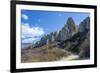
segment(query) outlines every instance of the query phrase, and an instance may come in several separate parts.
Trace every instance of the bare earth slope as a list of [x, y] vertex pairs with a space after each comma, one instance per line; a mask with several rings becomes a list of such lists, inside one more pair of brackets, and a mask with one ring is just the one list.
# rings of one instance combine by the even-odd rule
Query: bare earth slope
[[67, 60], [65, 61], [70, 60], [77, 58], [79, 57], [77, 55], [73, 55], [69, 52], [66, 51], [66, 50], [59, 48], [55, 47], [51, 47], [51, 48], [48, 46], [46, 45], [40, 48], [27, 49], [23, 49], [22, 54], [21, 58], [22, 56], [21, 61], [23, 63], [36, 62], [43, 62], [52, 61], [56, 61]]

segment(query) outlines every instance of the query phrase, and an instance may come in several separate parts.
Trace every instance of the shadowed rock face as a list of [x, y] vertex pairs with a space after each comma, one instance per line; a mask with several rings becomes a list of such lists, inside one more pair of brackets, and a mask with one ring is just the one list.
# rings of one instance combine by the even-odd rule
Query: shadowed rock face
[[82, 32], [87, 31], [85, 30], [90, 30], [90, 18], [88, 17], [82, 21], [79, 25], [79, 31]]
[[83, 36], [85, 36], [85, 38], [79, 47], [80, 49], [80, 54], [79, 52], [80, 58], [85, 58], [85, 57], [89, 58], [90, 56], [90, 18], [88, 16], [87, 18], [83, 20], [80, 24], [80, 29], [79, 27], [80, 31], [80, 32], [85, 33], [87, 34]]
[[37, 48], [47, 45], [52, 45], [58, 48], [63, 49], [67, 51], [70, 51], [71, 53], [79, 55], [80, 59], [83, 59], [90, 58], [90, 17], [86, 17], [79, 25], [79, 26], [76, 25], [73, 19], [74, 18], [69, 17], [66, 23], [62, 29], [58, 32], [54, 31], [56, 32], [51, 32], [50, 34], [46, 35], [43, 36], [40, 41], [39, 41], [35, 43], [33, 48]]
[[[61, 48], [63, 48], [68, 51], [70, 51], [75, 54], [78, 54], [80, 57], [80, 59], [85, 58], [89, 58], [90, 56], [90, 18], [88, 17], [82, 21], [79, 27], [79, 32], [78, 32], [69, 39], [67, 39], [63, 41], [59, 44]], [[81, 30], [81, 28], [82, 28], [82, 29]]]

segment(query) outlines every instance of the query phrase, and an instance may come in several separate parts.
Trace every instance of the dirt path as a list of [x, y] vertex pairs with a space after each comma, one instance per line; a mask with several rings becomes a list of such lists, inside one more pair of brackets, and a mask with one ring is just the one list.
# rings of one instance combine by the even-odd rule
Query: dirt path
[[[67, 61], [74, 60], [79, 58], [79, 55], [72, 54], [71, 52], [67, 52], [68, 53], [69, 53], [71, 54], [67, 57], [62, 57], [60, 61]], [[61, 49], [61, 51], [66, 52], [65, 50], [63, 49]], [[57, 47], [57, 49], [58, 49], [58, 48]]]
[[77, 55], [73, 55], [73, 54], [67, 57], [64, 57], [60, 60], [63, 61], [67, 61], [79, 58], [79, 56]]

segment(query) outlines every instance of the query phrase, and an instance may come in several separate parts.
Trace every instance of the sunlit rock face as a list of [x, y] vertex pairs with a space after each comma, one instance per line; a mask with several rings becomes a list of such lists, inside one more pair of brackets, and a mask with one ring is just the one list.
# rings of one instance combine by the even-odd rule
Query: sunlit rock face
[[66, 23], [62, 29], [59, 33], [59, 37], [58, 35], [59, 40], [63, 41], [67, 39], [69, 39], [76, 33], [78, 28], [77, 27], [73, 19], [74, 18], [69, 17]]

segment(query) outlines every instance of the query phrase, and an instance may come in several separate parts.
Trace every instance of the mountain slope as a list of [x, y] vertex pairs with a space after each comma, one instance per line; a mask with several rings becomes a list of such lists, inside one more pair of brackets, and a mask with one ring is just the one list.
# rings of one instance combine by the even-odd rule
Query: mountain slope
[[[41, 39], [31, 46], [30, 46], [26, 49], [22, 49], [22, 62], [30, 62], [39, 61], [37, 62], [44, 61], [50, 61], [61, 60], [61, 58], [65, 58], [67, 61], [67, 59], [71, 59], [70, 57], [74, 58], [72, 60], [76, 58], [76, 59], [80, 60], [78, 59], [89, 59], [90, 57], [90, 17], [86, 17], [79, 25], [79, 26], [76, 25], [74, 21], [71, 17], [69, 17], [66, 23], [59, 32], [51, 32], [50, 34], [44, 35]], [[75, 57], [73, 56], [74, 54], [75, 56]], [[69, 57], [69, 58], [66, 57], [70, 56]], [[42, 52], [42, 56], [41, 54]], [[33, 57], [34, 55], [34, 59]]]

